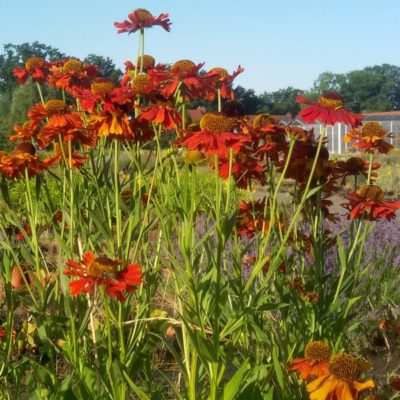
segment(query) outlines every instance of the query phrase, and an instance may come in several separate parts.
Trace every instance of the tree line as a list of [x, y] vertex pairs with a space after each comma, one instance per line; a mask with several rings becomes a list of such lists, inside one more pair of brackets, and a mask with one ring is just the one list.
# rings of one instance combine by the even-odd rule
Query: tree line
[[[355, 112], [361, 113], [391, 111], [400, 109], [400, 67], [388, 64], [383, 64], [339, 74], [331, 72], [322, 72], [315, 81], [311, 89], [301, 89], [290, 86], [279, 90], [258, 94], [252, 89], [247, 89], [241, 86], [235, 88], [236, 98], [242, 102], [247, 114], [268, 113], [275, 115], [296, 114], [300, 111], [300, 105], [295, 102], [297, 95], [302, 94], [311, 99], [317, 100], [320, 94], [327, 91], [336, 91], [341, 93], [350, 109]], [[11, 134], [13, 125], [22, 123], [25, 119], [27, 112], [32, 105], [39, 100], [36, 88], [30, 83], [19, 87], [12, 73], [15, 67], [24, 65], [27, 59], [34, 56], [44, 57], [48, 60], [54, 60], [73, 56], [67, 55], [55, 48], [36, 41], [32, 43], [24, 43], [19, 45], [11, 44], [4, 45], [3, 52], [0, 56], [0, 148], [4, 148], [7, 142], [6, 138]], [[122, 72], [118, 69], [110, 58], [93, 54], [89, 54], [83, 61], [90, 64], [96, 64], [99, 68], [101, 75], [116, 81], [122, 76]], [[45, 95], [57, 95], [48, 87], [43, 89]], [[203, 104], [193, 103], [193, 107]]]

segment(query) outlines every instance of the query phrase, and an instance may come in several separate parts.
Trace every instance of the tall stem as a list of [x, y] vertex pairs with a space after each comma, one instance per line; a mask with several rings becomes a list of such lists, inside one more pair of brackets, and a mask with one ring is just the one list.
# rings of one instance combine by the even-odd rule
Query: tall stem
[[120, 191], [119, 174], [119, 165], [118, 161], [119, 157], [119, 142], [116, 137], [114, 140], [114, 186], [115, 204], [116, 226], [117, 250], [118, 256], [120, 256], [121, 248], [121, 212], [119, 204]]

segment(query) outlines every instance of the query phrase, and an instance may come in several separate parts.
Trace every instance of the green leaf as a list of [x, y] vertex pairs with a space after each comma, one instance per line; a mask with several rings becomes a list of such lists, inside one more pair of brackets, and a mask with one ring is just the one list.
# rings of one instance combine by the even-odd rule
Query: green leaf
[[242, 366], [238, 369], [234, 375], [224, 387], [223, 394], [223, 400], [233, 400], [238, 394], [240, 390], [243, 379], [243, 377], [246, 371], [248, 365], [248, 361], [247, 359], [243, 362]]

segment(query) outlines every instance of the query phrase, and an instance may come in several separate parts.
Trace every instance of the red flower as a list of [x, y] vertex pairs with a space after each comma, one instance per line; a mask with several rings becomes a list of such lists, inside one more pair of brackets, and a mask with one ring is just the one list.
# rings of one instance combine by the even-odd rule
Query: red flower
[[383, 129], [380, 123], [376, 121], [367, 121], [362, 125], [361, 129], [354, 129], [348, 132], [344, 139], [345, 142], [356, 141], [353, 145], [353, 147], [357, 148], [364, 152], [368, 153], [375, 152], [382, 154], [387, 154], [395, 147], [384, 140], [385, 137], [393, 137], [393, 135], [388, 135], [387, 131]]
[[202, 91], [204, 87], [204, 79], [200, 76], [199, 72], [205, 63], [202, 63], [197, 65], [189, 60], [181, 60], [176, 62], [175, 62], [167, 72], [155, 69], [148, 72], [153, 78], [153, 75], [156, 83], [162, 79], [161, 86], [162, 84], [161, 94], [167, 98], [171, 97], [176, 91], [179, 85], [181, 85], [182, 93], [184, 95], [185, 99], [190, 98], [192, 99], [201, 97]]
[[15, 67], [12, 74], [16, 77], [19, 84], [24, 84], [30, 76], [33, 83], [37, 82], [41, 83], [45, 82], [50, 68], [50, 63], [46, 62], [42, 57], [32, 57], [27, 60], [25, 64], [25, 68], [21, 67]]
[[[369, 162], [359, 157], [352, 157], [345, 161], [337, 161], [335, 164], [339, 173], [343, 175], [342, 184], [344, 184], [347, 176], [354, 176], [363, 175], [366, 179], [368, 176], [369, 166]], [[381, 167], [381, 163], [372, 163], [371, 170], [376, 170]], [[371, 177], [375, 177], [378, 175], [372, 172]]]
[[232, 87], [232, 82], [238, 75], [244, 71], [244, 67], [238, 66], [237, 70], [230, 75], [224, 68], [217, 67], [212, 69], [205, 74], [201, 76], [202, 80], [210, 80], [212, 90], [206, 90], [206, 100], [211, 101], [215, 100], [216, 96], [216, 89], [220, 89], [221, 97], [227, 99], [227, 98], [232, 99], [235, 97]]
[[67, 260], [67, 266], [71, 268], [65, 270], [64, 274], [70, 276], [78, 276], [80, 279], [70, 282], [69, 286], [71, 290], [71, 295], [74, 296], [84, 293], [90, 293], [95, 286], [105, 286], [107, 296], [111, 297], [115, 297], [120, 301], [124, 301], [125, 297], [124, 292], [131, 292], [135, 290], [136, 286], [142, 284], [142, 273], [139, 263], [130, 264], [122, 270], [118, 270], [118, 266], [122, 264], [123, 260], [112, 260], [106, 257], [100, 257], [96, 258], [92, 252], [88, 251], [83, 256], [79, 263], [72, 260]]
[[342, 123], [356, 127], [361, 125], [362, 115], [355, 114], [344, 107], [344, 101], [342, 96], [335, 92], [326, 92], [320, 96], [318, 102], [313, 102], [302, 96], [297, 96], [296, 102], [304, 104], [309, 104], [309, 106], [301, 110], [300, 115], [305, 122], [312, 124], [317, 120], [322, 122], [325, 125], [334, 125], [337, 123]]
[[356, 192], [350, 192], [348, 195], [349, 201], [342, 205], [350, 210], [348, 218], [353, 219], [365, 218], [369, 220], [375, 220], [379, 218], [385, 218], [389, 220], [395, 219], [396, 215], [395, 214], [398, 209], [400, 209], [400, 201], [389, 202], [384, 200], [384, 193], [380, 187], [373, 185], [364, 185]]
[[241, 147], [250, 142], [250, 137], [240, 134], [233, 133], [233, 131], [237, 122], [236, 118], [228, 117], [222, 113], [213, 112], [204, 114], [200, 121], [200, 130], [187, 137], [181, 138], [176, 142], [190, 150], [198, 150], [203, 152], [208, 156], [212, 156], [217, 155], [221, 157], [229, 158], [229, 149], [231, 148], [235, 153], [239, 151]]
[[167, 130], [172, 129], [180, 125], [182, 121], [180, 113], [176, 110], [172, 104], [168, 102], [157, 102], [156, 104], [145, 107], [140, 107], [141, 111], [140, 115], [138, 117], [139, 122], [144, 120], [152, 122], [156, 124], [160, 124]]
[[[264, 168], [260, 164], [260, 160], [256, 158], [251, 153], [242, 150], [232, 158], [231, 174], [239, 188], [247, 188], [251, 186], [251, 180], [258, 180], [261, 185], [265, 185], [266, 184]], [[223, 179], [227, 179], [229, 176], [229, 166], [230, 162], [229, 158], [223, 157], [225, 158], [219, 158], [219, 174]]]
[[135, 10], [128, 15], [129, 20], [125, 20], [122, 22], [115, 22], [114, 25], [117, 29], [119, 33], [123, 33], [128, 32], [128, 34], [133, 33], [140, 29], [149, 28], [157, 25], [169, 32], [171, 23], [168, 17], [169, 16], [166, 12], [161, 14], [157, 17], [154, 17], [150, 12], [144, 9], [140, 8]]

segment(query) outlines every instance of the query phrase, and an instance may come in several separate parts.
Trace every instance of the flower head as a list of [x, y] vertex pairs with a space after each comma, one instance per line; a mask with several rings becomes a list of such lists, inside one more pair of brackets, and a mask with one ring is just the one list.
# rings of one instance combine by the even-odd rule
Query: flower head
[[321, 122], [325, 125], [334, 125], [337, 123], [342, 123], [356, 127], [361, 125], [362, 116], [354, 113], [344, 107], [344, 101], [342, 96], [335, 92], [324, 92], [319, 98], [317, 102], [313, 102], [302, 96], [297, 96], [296, 101], [299, 103], [308, 104], [308, 106], [301, 110], [300, 115], [305, 122], [313, 124], [317, 120]]
[[344, 138], [344, 142], [348, 142], [355, 141], [352, 146], [362, 151], [367, 153], [376, 152], [382, 154], [388, 154], [394, 147], [393, 145], [383, 140], [388, 137], [394, 137], [385, 130], [384, 130], [381, 125], [378, 121], [366, 121], [360, 128], [351, 130], [347, 134]]
[[308, 343], [305, 349], [304, 354], [305, 358], [295, 358], [289, 366], [289, 370], [296, 371], [299, 373], [301, 379], [306, 380], [306, 381], [313, 377], [318, 377], [328, 373], [329, 369], [329, 364], [328, 364], [331, 353], [331, 347], [326, 342], [320, 341], [313, 341]]
[[307, 390], [310, 394], [310, 400], [358, 400], [361, 391], [374, 387], [374, 383], [370, 380], [363, 382], [357, 381], [360, 371], [357, 361], [352, 355], [345, 353], [340, 353], [331, 358], [329, 365], [329, 372], [317, 378], [307, 385]]
[[13, 73], [17, 80], [19, 84], [24, 84], [30, 76], [33, 83], [37, 82], [42, 83], [46, 81], [47, 75], [49, 71], [50, 64], [41, 57], [31, 57], [26, 60], [25, 67], [18, 67], [14, 68]]
[[169, 15], [165, 13], [160, 14], [158, 17], [154, 17], [150, 12], [144, 9], [140, 8], [135, 10], [128, 14], [128, 20], [124, 20], [123, 22], [115, 22], [114, 25], [117, 29], [118, 33], [123, 33], [127, 32], [128, 34], [133, 33], [140, 29], [150, 28], [154, 26], [161, 26], [165, 30], [169, 32], [170, 30], [171, 23], [169, 19]]
[[379, 186], [373, 185], [364, 185], [356, 192], [352, 192], [348, 193], [348, 197], [349, 201], [342, 205], [350, 210], [348, 218], [353, 219], [365, 218], [369, 220], [375, 220], [380, 218], [384, 218], [388, 220], [394, 219], [396, 211], [400, 208], [400, 201], [385, 201], [383, 191]]
[[125, 268], [119, 271], [118, 267], [124, 262], [121, 260], [112, 260], [106, 257], [95, 257], [91, 251], [87, 251], [79, 262], [68, 260], [67, 265], [70, 269], [65, 269], [64, 274], [70, 276], [75, 276], [80, 278], [69, 283], [72, 297], [84, 293], [90, 293], [95, 286], [105, 286], [106, 295], [110, 297], [115, 297], [120, 301], [124, 301], [125, 297], [124, 292], [131, 292], [135, 290], [136, 286], [142, 284], [142, 273], [139, 263], [130, 264]]

